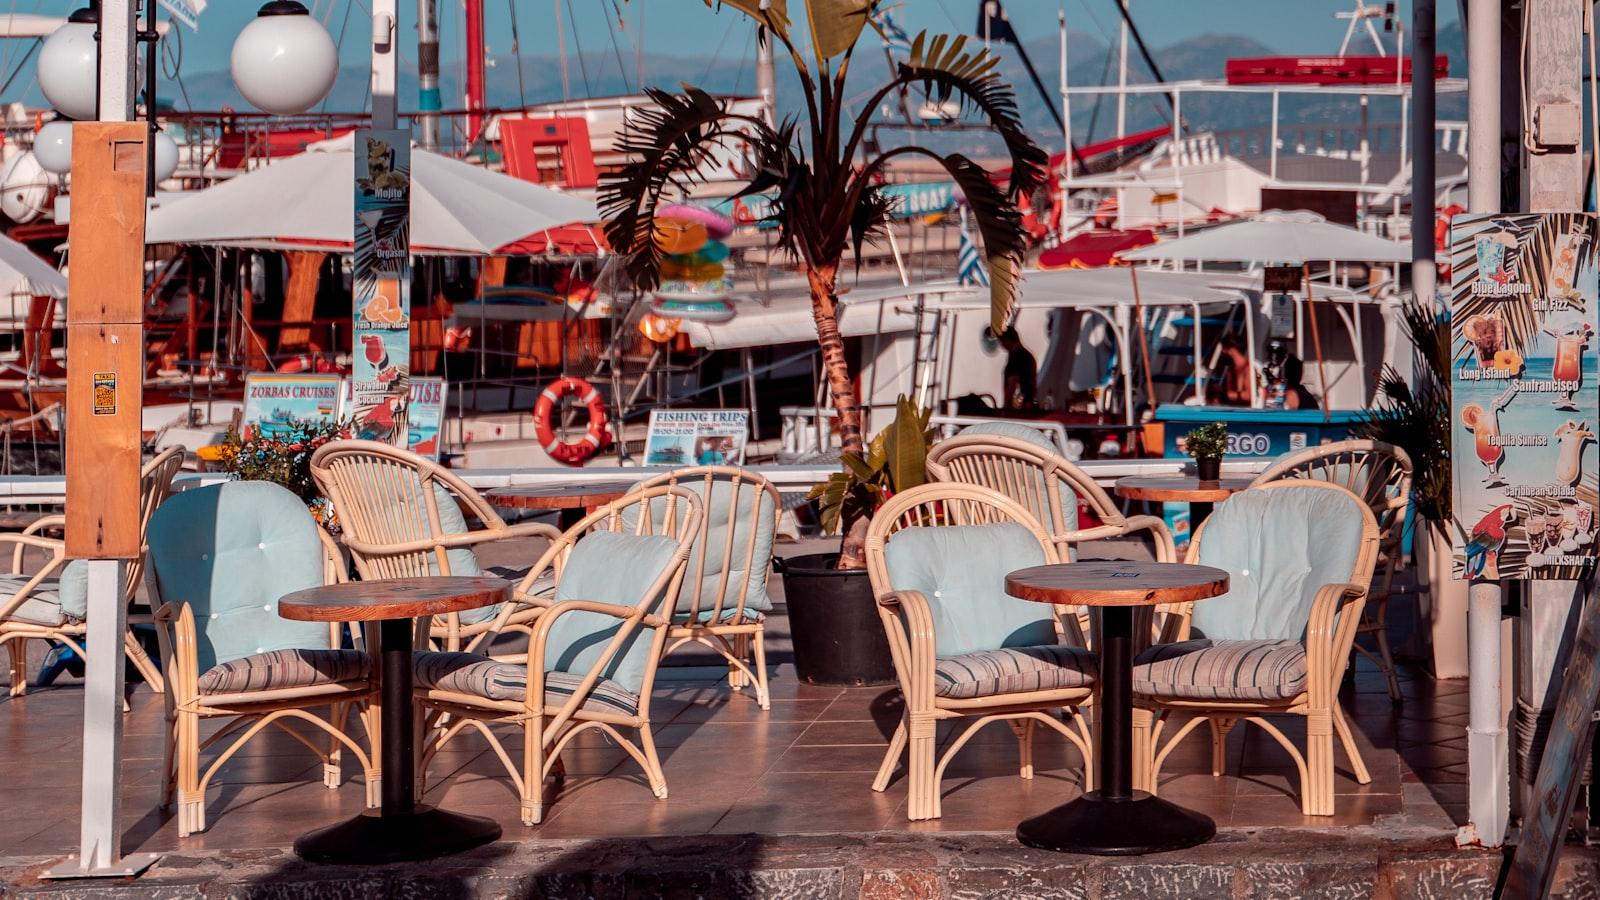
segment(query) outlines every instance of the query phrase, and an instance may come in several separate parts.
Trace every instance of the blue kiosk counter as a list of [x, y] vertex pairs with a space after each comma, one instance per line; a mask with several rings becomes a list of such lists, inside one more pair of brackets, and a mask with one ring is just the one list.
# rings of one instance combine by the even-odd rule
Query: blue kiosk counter
[[[1157, 407], [1154, 420], [1163, 425], [1162, 458], [1185, 457], [1177, 443], [1191, 430], [1206, 423], [1225, 422], [1228, 428], [1228, 448], [1225, 459], [1270, 459], [1311, 446], [1347, 439], [1351, 429], [1365, 413], [1361, 410], [1332, 410], [1325, 415], [1321, 410], [1282, 410], [1211, 406], [1202, 407], [1168, 404]], [[1187, 543], [1190, 529], [1187, 505], [1168, 503], [1164, 517], [1179, 546]]]

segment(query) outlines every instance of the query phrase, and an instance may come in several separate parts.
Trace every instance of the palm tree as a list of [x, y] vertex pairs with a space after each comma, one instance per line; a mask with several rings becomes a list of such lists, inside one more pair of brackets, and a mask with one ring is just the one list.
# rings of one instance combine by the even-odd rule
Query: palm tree
[[[777, 226], [779, 246], [797, 260], [806, 275], [825, 372], [845, 454], [860, 457], [864, 448], [860, 409], [837, 320], [837, 282], [846, 251], [882, 237], [894, 205], [882, 188], [886, 169], [897, 157], [922, 156], [939, 162], [966, 197], [984, 246], [990, 275], [992, 324], [997, 334], [1010, 318], [1027, 238], [1014, 198], [1043, 184], [1049, 158], [1025, 133], [1011, 87], [1000, 80], [995, 59], [986, 49], [966, 50], [966, 38], [919, 34], [893, 76], [851, 113], [846, 107], [845, 86], [856, 41], [885, 0], [806, 0], [810, 61], [793, 38], [786, 0], [719, 0], [751, 18], [788, 52], [801, 86], [805, 114], [772, 125], [758, 117], [735, 114], [706, 92], [686, 84], [679, 93], [650, 89], [653, 105], [637, 112], [619, 146], [630, 161], [600, 183], [606, 240], [623, 258], [627, 279], [641, 291], [656, 288], [663, 254], [655, 239], [655, 212], [667, 192], [669, 202], [695, 181], [697, 167], [708, 151], [730, 144], [748, 145], [756, 172], [739, 195], [770, 194], [769, 221]], [[965, 113], [980, 114], [1005, 145], [1012, 166], [1005, 187], [999, 187], [989, 172], [961, 153], [941, 154], [923, 146], [899, 146], [866, 159], [864, 144], [872, 117], [886, 99], [906, 90], [920, 90], [936, 103], [957, 100]], [[865, 518], [845, 522], [840, 568], [860, 567]]]

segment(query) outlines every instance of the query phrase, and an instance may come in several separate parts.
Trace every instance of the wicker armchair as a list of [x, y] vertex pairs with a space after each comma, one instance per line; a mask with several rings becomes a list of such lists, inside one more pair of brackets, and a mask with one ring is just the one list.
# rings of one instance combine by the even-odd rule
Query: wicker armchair
[[729, 683], [735, 690], [753, 682], [761, 709], [771, 708], [765, 653], [765, 614], [772, 608], [766, 589], [777, 522], [782, 510], [778, 489], [757, 473], [735, 467], [706, 466], [681, 469], [643, 481], [638, 489], [666, 486], [687, 489], [701, 498], [703, 513], [669, 629], [666, 655], [688, 643], [699, 643], [721, 654], [729, 665]]
[[[416, 655], [416, 695], [426, 714], [430, 732], [419, 771], [458, 734], [471, 727], [489, 742], [518, 790], [523, 824], [541, 823], [547, 803], [545, 783], [557, 770], [561, 751], [580, 733], [593, 729], [607, 734], [641, 766], [656, 797], [666, 799], [667, 787], [654, 742], [648, 703], [669, 627], [670, 598], [679, 596], [686, 560], [699, 529], [700, 499], [687, 489], [663, 486], [642, 490], [595, 510], [557, 539], [524, 579], [523, 588], [549, 570], [556, 576], [553, 604], [535, 621], [526, 662], [499, 661], [477, 652], [423, 652]], [[520, 766], [495, 732], [492, 726], [507, 725], [521, 733]], [[510, 622], [514, 612], [508, 604], [491, 624], [497, 628]], [[636, 731], [637, 744], [622, 735], [622, 727]]]
[[[1222, 503], [1193, 536], [1185, 561], [1222, 568], [1231, 574], [1229, 594], [1178, 607], [1176, 641], [1150, 647], [1136, 656], [1133, 670], [1135, 787], [1157, 793], [1161, 765], [1173, 749], [1203, 721], [1211, 726], [1214, 776], [1223, 774], [1227, 734], [1241, 720], [1258, 725], [1288, 751], [1300, 774], [1302, 811], [1306, 816], [1334, 814], [1333, 741], [1337, 734], [1359, 783], [1371, 781], [1336, 698], [1377, 558], [1380, 533], [1368, 505], [1347, 489], [1323, 481], [1278, 481], [1239, 493]], [[1300, 715], [1307, 719], [1304, 753], [1265, 717], [1272, 713]], [[1162, 731], [1174, 711], [1198, 712], [1162, 743]]]
[[[313, 456], [310, 470], [319, 488], [331, 501], [343, 531], [341, 538], [363, 579], [483, 574], [473, 549], [489, 542], [526, 537], [559, 538], [559, 530], [541, 523], [507, 524], [475, 490], [447, 469], [408, 451], [372, 441], [337, 441], [322, 446]], [[548, 603], [538, 587], [525, 579], [514, 595], [512, 615], [498, 623], [498, 606], [434, 617], [430, 638], [447, 651], [475, 650], [489, 635], [503, 631], [531, 632], [533, 622]], [[470, 528], [463, 509], [482, 523], [480, 528]]]
[[1255, 478], [1252, 487], [1286, 479], [1306, 479], [1333, 483], [1349, 489], [1368, 504], [1376, 520], [1381, 539], [1376, 577], [1356, 635], [1369, 634], [1374, 639], [1374, 650], [1356, 642], [1353, 647], [1373, 662], [1384, 673], [1391, 701], [1400, 703], [1401, 695], [1386, 629], [1387, 605], [1394, 577], [1402, 559], [1401, 542], [1411, 499], [1412, 463], [1403, 449], [1390, 444], [1368, 440], [1349, 440], [1313, 447], [1286, 456]]
[[[941, 816], [939, 784], [946, 766], [981, 727], [999, 721], [1007, 722], [1018, 735], [1021, 778], [1032, 778], [1032, 732], [1040, 722], [1058, 731], [1080, 749], [1085, 766], [1085, 790], [1090, 788], [1091, 739], [1084, 718], [1076, 715], [1076, 733], [1052, 713], [1065, 706], [1075, 712], [1091, 700], [1096, 671], [1095, 657], [1083, 647], [1073, 611], [1023, 601], [1004, 594], [1004, 575], [1022, 567], [1059, 562], [1056, 546], [1038, 522], [1019, 504], [988, 488], [956, 483], [932, 483], [897, 494], [873, 517], [866, 541], [867, 565], [905, 701], [905, 716], [897, 728], [872, 787], [884, 791], [903, 752], [908, 756], [908, 818], [917, 821]], [[940, 755], [935, 728], [941, 720], [974, 719]]]
[[[342, 649], [341, 625], [289, 621], [278, 616], [276, 599], [292, 591], [345, 580], [341, 552], [293, 493], [270, 483], [246, 481], [209, 486], [177, 495], [157, 513], [150, 527], [150, 589], [167, 676], [163, 807], [170, 807], [176, 792], [180, 837], [206, 830], [205, 790], [218, 771], [241, 747], [270, 725], [288, 733], [322, 759], [324, 785], [333, 789], [340, 785], [342, 749], [353, 751], [365, 772], [367, 806], [377, 806], [380, 791], [374, 722], [377, 669], [362, 649]], [[344, 732], [350, 711], [356, 711], [366, 727], [369, 747], [363, 748]], [[313, 725], [331, 739], [327, 751], [291, 725], [290, 719]], [[203, 739], [201, 722], [214, 718], [230, 721]], [[218, 744], [224, 747], [203, 769], [200, 755]], [[331, 707], [326, 717], [313, 710]]]
[[[0, 545], [12, 545], [11, 573], [0, 576], [0, 642], [8, 648], [10, 660], [10, 696], [22, 696], [27, 688], [26, 647], [28, 640], [59, 641], [86, 659], [84, 640], [87, 633], [87, 573], [85, 560], [66, 561], [64, 541], [41, 536], [43, 529], [64, 526], [64, 516], [41, 517], [20, 533], [0, 534]], [[146, 537], [153, 512], [168, 498], [172, 481], [183, 462], [183, 450], [173, 447], [143, 465], [141, 472], [141, 536]], [[164, 685], [163, 676], [130, 630], [123, 640], [127, 656], [154, 692], [161, 693]], [[142, 581], [145, 561], [144, 553], [129, 562], [124, 573], [123, 602], [131, 604]], [[50, 555], [43, 565], [31, 574], [25, 572], [25, 556], [30, 549]], [[147, 541], [142, 540], [142, 550], [147, 548]]]
[[[1078, 544], [1148, 531], [1155, 542], [1155, 559], [1169, 563], [1177, 558], [1173, 539], [1163, 520], [1152, 516], [1125, 516], [1112, 498], [1082, 470], [1055, 452], [1054, 446], [1036, 430], [1001, 422], [970, 427], [954, 437], [933, 445], [926, 465], [933, 480], [978, 485], [996, 490], [1022, 506], [1032, 518], [1045, 525], [1061, 560], [1075, 559]], [[1103, 524], [1089, 528], [1079, 528], [1077, 500], [1081, 496]]]

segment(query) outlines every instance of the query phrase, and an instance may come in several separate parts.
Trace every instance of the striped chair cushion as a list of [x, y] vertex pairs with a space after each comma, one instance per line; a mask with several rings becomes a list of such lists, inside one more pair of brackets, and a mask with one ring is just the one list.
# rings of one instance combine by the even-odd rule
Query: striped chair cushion
[[[41, 580], [22, 604], [6, 618], [15, 621], [52, 627], [62, 625], [69, 621], [82, 621], [64, 614], [60, 598], [58, 578], [46, 578]], [[31, 577], [27, 575], [0, 575], [0, 599], [10, 599], [27, 584]]]
[[1133, 672], [1133, 687], [1136, 693], [1157, 697], [1206, 700], [1278, 700], [1291, 698], [1305, 691], [1308, 679], [1306, 654], [1302, 643], [1290, 640], [1197, 640], [1153, 646], [1137, 656]]
[[198, 687], [201, 694], [214, 695], [341, 683], [365, 678], [370, 670], [370, 659], [363, 651], [345, 649], [289, 649], [269, 651], [218, 664], [199, 676]]
[[937, 696], [955, 699], [971, 699], [1001, 694], [1087, 687], [1094, 683], [1097, 664], [1094, 654], [1083, 648], [1060, 645], [1050, 645], [980, 651], [938, 659], [935, 674], [935, 692]]
[[[517, 663], [499, 662], [474, 654], [455, 652], [424, 651], [415, 654], [415, 678], [418, 686], [503, 701], [523, 701], [527, 690], [527, 666]], [[581, 708], [587, 711], [634, 715], [640, 698], [613, 680], [602, 678], [597, 680]], [[582, 683], [582, 673], [549, 672], [545, 674], [545, 705], [558, 707], [566, 703]]]

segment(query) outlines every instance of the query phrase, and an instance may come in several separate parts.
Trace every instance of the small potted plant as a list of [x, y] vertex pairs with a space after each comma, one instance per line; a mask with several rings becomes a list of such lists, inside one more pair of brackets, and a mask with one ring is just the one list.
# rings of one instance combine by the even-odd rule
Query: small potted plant
[[[865, 568], [838, 568], [838, 553], [791, 557], [780, 563], [797, 670], [800, 679], [817, 684], [871, 684], [892, 682], [895, 676], [887, 640], [877, 613], [876, 602]], [[823, 527], [830, 533], [840, 533], [848, 523], [865, 523], [891, 495], [925, 483], [925, 461], [934, 433], [929, 426], [930, 410], [920, 409], [902, 395], [893, 423], [872, 439], [863, 455], [843, 454], [844, 469], [813, 489], [807, 499], [818, 501]]]
[[1221, 461], [1227, 450], [1227, 425], [1221, 421], [1198, 427], [1189, 432], [1184, 439], [1184, 451], [1195, 460], [1198, 477], [1203, 481], [1215, 481], [1219, 479]]

